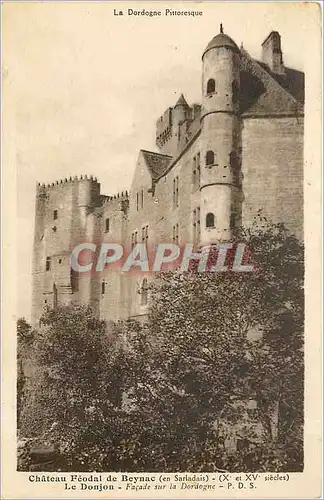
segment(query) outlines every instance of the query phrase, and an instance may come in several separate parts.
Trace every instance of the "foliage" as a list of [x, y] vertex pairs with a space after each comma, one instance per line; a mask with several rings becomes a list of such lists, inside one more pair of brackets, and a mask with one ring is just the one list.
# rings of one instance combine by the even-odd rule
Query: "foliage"
[[30, 355], [30, 348], [32, 344], [34, 332], [33, 332], [32, 328], [24, 318], [19, 318], [17, 321], [17, 424], [19, 425], [21, 411], [23, 404], [23, 400], [25, 392], [26, 380], [25, 367], [26, 361]]
[[[94, 317], [90, 308], [75, 305], [46, 310], [42, 319], [42, 327], [35, 338], [33, 348], [38, 373], [28, 383], [28, 398], [24, 407], [21, 425], [23, 435], [32, 438], [39, 437], [43, 443], [59, 443], [67, 470], [106, 471], [110, 470], [149, 471], [256, 471], [275, 470], [288, 471], [303, 470], [303, 247], [295, 238], [287, 234], [283, 226], [264, 223], [241, 232], [239, 238], [248, 244], [255, 268], [253, 273], [221, 272], [162, 273], [152, 284], [148, 322], [140, 324], [133, 320], [121, 321], [109, 327]], [[250, 442], [250, 447], [239, 451], [228, 445], [234, 430]]]

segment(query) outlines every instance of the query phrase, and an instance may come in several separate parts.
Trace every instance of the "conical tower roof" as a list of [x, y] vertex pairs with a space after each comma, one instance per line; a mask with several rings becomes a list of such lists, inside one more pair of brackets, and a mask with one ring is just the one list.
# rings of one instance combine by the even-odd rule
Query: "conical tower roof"
[[181, 94], [175, 106], [175, 107], [180, 106], [184, 106], [188, 107], [188, 104], [185, 99], [183, 94]]

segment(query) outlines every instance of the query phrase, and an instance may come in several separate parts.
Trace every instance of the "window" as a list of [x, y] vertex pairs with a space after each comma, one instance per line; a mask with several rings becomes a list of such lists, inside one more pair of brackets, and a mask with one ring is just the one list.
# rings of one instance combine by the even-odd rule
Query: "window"
[[215, 226], [215, 218], [213, 213], [208, 213], [206, 216], [206, 227], [209, 228], [214, 228]]
[[213, 151], [212, 150], [208, 150], [206, 154], [206, 166], [213, 165], [215, 162], [215, 156]]
[[136, 209], [138, 212], [139, 208], [139, 195], [140, 194], [136, 193]]
[[51, 268], [51, 259], [52, 258], [48, 257], [46, 259], [46, 271], [49, 271]]
[[110, 228], [110, 219], [108, 218], [106, 219], [105, 220], [105, 232], [109, 232]]
[[193, 211], [193, 241], [194, 243], [198, 243], [200, 238], [200, 207], [198, 207], [194, 210]]
[[145, 207], [144, 206], [144, 191], [142, 188], [141, 193], [141, 208]]
[[215, 80], [213, 79], [209, 79], [207, 83], [207, 94], [212, 93], [216, 92], [215, 91]]
[[147, 243], [148, 239], [148, 224], [147, 226], [143, 226], [141, 232], [141, 239], [142, 243]]
[[78, 273], [74, 270], [71, 267], [70, 276], [70, 280], [72, 293], [73, 293], [79, 290], [79, 286]]
[[58, 304], [58, 291], [55, 283], [53, 283], [53, 308], [57, 308]]
[[101, 286], [101, 294], [104, 295], [105, 293], [105, 281], [102, 281]]
[[239, 98], [239, 88], [238, 84], [236, 80], [233, 80], [232, 83], [232, 103], [235, 104], [238, 102]]
[[173, 226], [172, 234], [173, 242], [173, 243], [178, 244], [179, 242], [179, 227], [178, 223]]
[[193, 186], [196, 186], [197, 182], [197, 178], [196, 161], [196, 157], [193, 158], [193, 163], [192, 178], [192, 182]]
[[200, 153], [197, 153], [196, 157], [197, 171], [197, 184], [199, 188], [200, 186], [200, 172], [201, 174], [200, 167]]
[[58, 210], [54, 210], [53, 213], [53, 220], [57, 220], [58, 218]]
[[173, 202], [174, 206], [178, 206], [179, 204], [179, 177], [177, 176], [173, 181]]
[[62, 259], [60, 258], [58, 262], [59, 262], [60, 265], [62, 263]]
[[141, 291], [141, 305], [143, 306], [147, 305], [148, 301], [148, 283], [146, 278], [144, 278], [142, 282]]
[[138, 242], [138, 231], [134, 231], [132, 234], [132, 249]]
[[198, 152], [197, 155], [194, 156], [193, 161], [192, 179], [192, 183], [194, 188], [199, 188], [200, 184], [200, 155]]

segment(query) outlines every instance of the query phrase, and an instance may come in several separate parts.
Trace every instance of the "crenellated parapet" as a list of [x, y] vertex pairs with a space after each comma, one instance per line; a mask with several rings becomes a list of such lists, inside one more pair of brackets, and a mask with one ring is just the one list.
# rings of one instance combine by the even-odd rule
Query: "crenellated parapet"
[[86, 173], [85, 175], [75, 176], [66, 177], [51, 183], [46, 183], [48, 184], [38, 182], [36, 187], [46, 189], [68, 184], [74, 183], [78, 183], [86, 181], [96, 183], [98, 184], [97, 178], [91, 175], [89, 177]]
[[101, 212], [108, 210], [121, 210], [126, 215], [128, 210], [129, 204], [129, 195], [128, 191], [121, 191], [116, 194], [107, 196], [108, 195], [101, 195], [100, 206], [96, 209]]
[[110, 195], [102, 195], [102, 205], [104, 205], [114, 200], [128, 199], [129, 195], [127, 190], [125, 191], [121, 191], [120, 193], [118, 192], [117, 194], [109, 196]]

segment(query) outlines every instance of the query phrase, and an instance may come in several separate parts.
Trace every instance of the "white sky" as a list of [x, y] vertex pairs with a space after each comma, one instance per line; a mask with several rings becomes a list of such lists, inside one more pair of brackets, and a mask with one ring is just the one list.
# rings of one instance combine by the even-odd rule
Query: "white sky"
[[7, 3], [3, 10], [3, 53], [5, 105], [10, 111], [17, 171], [18, 259], [18, 316], [29, 318], [31, 303], [31, 268], [36, 180], [47, 183], [67, 176], [85, 173], [96, 175], [101, 183], [103, 193], [110, 194], [129, 188], [139, 148], [155, 150], [155, 121], [169, 105], [173, 105], [182, 91], [189, 102], [200, 102], [201, 54], [210, 39], [219, 32], [219, 22], [223, 23], [224, 31], [256, 58], [260, 58], [262, 42], [272, 29], [281, 32], [285, 65], [304, 70], [305, 41], [312, 26], [320, 21], [316, 6], [307, 4], [262, 3], [166, 3], [162, 2], [132, 3], [129, 8], [161, 9], [165, 8], [203, 10], [203, 17], [163, 17], [155, 18], [113, 17], [113, 8], [128, 10], [125, 3], [58, 3]]

